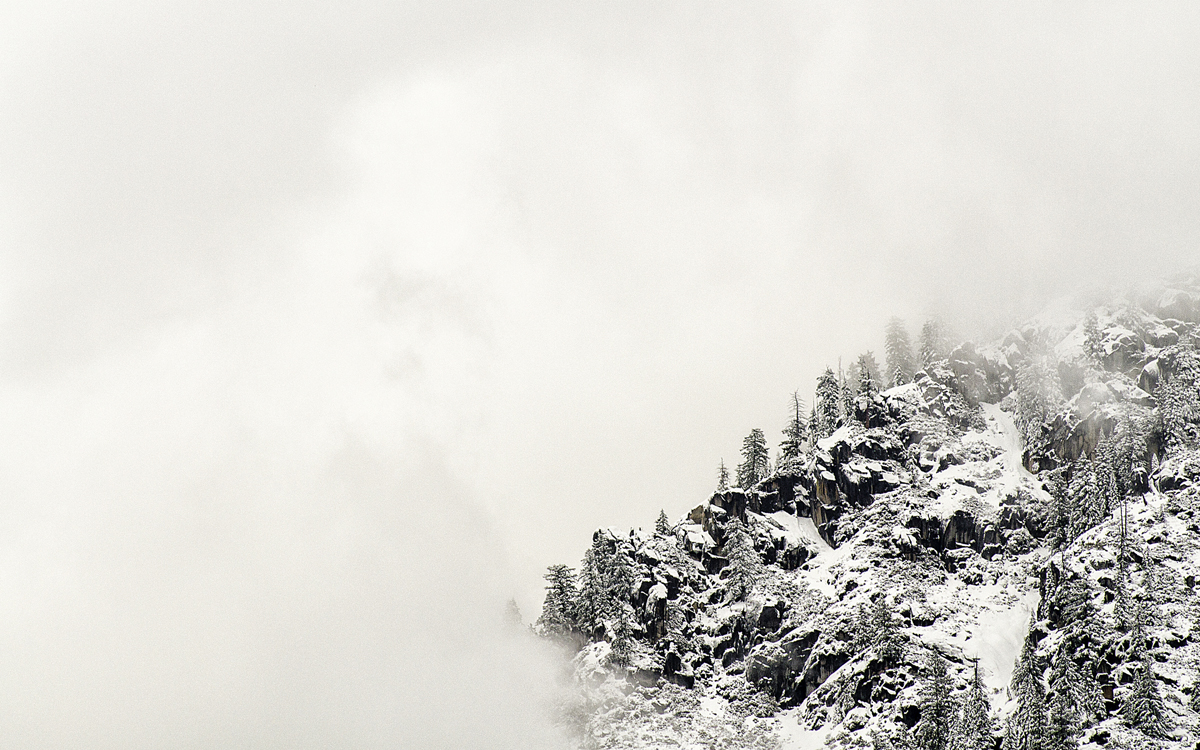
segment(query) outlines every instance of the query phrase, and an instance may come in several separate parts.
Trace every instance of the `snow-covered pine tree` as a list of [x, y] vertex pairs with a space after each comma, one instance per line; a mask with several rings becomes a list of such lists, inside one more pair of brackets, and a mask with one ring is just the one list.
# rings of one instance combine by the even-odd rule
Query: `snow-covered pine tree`
[[593, 543], [586, 553], [578, 574], [578, 592], [576, 607], [577, 623], [582, 632], [590, 636], [603, 632], [606, 618], [610, 616], [614, 608], [611, 596], [612, 586], [612, 551], [602, 537], [602, 533], [598, 531], [593, 536]]
[[[1060, 626], [1064, 633], [1054, 657], [1050, 677], [1050, 690], [1048, 704], [1046, 750], [1074, 750], [1080, 731], [1105, 712], [1100, 688], [1091, 672], [1091, 666], [1081, 669], [1075, 660], [1082, 654], [1090, 654], [1091, 649], [1081, 641], [1080, 635], [1090, 623], [1076, 619], [1094, 616], [1094, 608], [1077, 603], [1063, 607]], [[1082, 585], [1071, 586], [1068, 580], [1059, 590], [1077, 593]]]
[[1057, 370], [1048, 357], [1033, 355], [1019, 365], [1017, 373], [1017, 410], [1016, 421], [1021, 430], [1026, 446], [1039, 446], [1042, 441], [1042, 426], [1057, 410], [1063, 400]]
[[1043, 665], [1036, 653], [1036, 647], [1031, 638], [1027, 637], [1020, 657], [1014, 669], [1010, 689], [1017, 702], [1015, 710], [1009, 715], [1003, 750], [1043, 750], [1048, 732], [1046, 706], [1046, 691], [1042, 681]]
[[866, 351], [858, 356], [854, 368], [855, 382], [854, 386], [856, 395], [871, 397], [879, 392], [883, 381], [880, 373], [878, 364], [872, 351]]
[[618, 603], [609, 635], [610, 643], [609, 662], [614, 665], [622, 667], [630, 665], [634, 648], [634, 612], [628, 601]]
[[542, 612], [536, 623], [537, 630], [543, 635], [551, 637], [560, 637], [575, 631], [577, 627], [575, 607], [577, 598], [574, 572], [568, 565], [556, 564], [549, 566], [543, 578], [547, 581], [546, 592]]
[[1176, 452], [1195, 444], [1200, 434], [1200, 359], [1194, 351], [1183, 345], [1175, 345], [1163, 350], [1159, 357], [1159, 365], [1165, 371], [1154, 392], [1158, 404], [1159, 430], [1168, 453]]
[[784, 439], [780, 447], [779, 465], [781, 469], [792, 468], [801, 457], [807, 436], [807, 426], [804, 416], [804, 404], [797, 390], [791, 394], [787, 422], [783, 432]]
[[880, 596], [873, 603], [870, 611], [869, 628], [871, 635], [871, 645], [875, 650], [877, 656], [887, 667], [897, 663], [903, 654], [904, 646], [904, 641], [885, 597]]
[[854, 397], [847, 416], [861, 420], [862, 424], [868, 428], [872, 426], [872, 412], [875, 411], [874, 398], [880, 393], [882, 381], [879, 374], [879, 369], [872, 352], [868, 351], [862, 354], [857, 358], [854, 369]]
[[764, 574], [764, 566], [754, 546], [753, 540], [745, 524], [737, 517], [730, 521], [724, 546], [724, 550], [729, 569], [727, 585], [730, 601], [740, 601], [748, 597]]
[[920, 355], [922, 367], [929, 367], [931, 363], [945, 356], [947, 347], [943, 327], [939, 321], [930, 319], [923, 324], [920, 335]]
[[763, 430], [755, 427], [743, 441], [742, 451], [743, 461], [737, 468], [737, 479], [739, 487], [748, 489], [767, 477], [769, 469], [769, 455]]
[[901, 385], [912, 381], [915, 367], [911, 343], [907, 329], [903, 321], [897, 317], [892, 317], [888, 322], [885, 334], [885, 349], [888, 381], [892, 387]]
[[1146, 641], [1144, 629], [1145, 612], [1139, 608], [1135, 615], [1134, 631], [1132, 635], [1134, 658], [1140, 662], [1140, 668], [1136, 674], [1131, 688], [1126, 695], [1121, 710], [1122, 715], [1128, 724], [1139, 729], [1148, 736], [1160, 738], [1168, 736], [1170, 728], [1164, 703], [1153, 668], [1153, 662]]
[[660, 513], [656, 519], [655, 530], [656, 536], [664, 537], [668, 537], [672, 536], [672, 530], [670, 522], [664, 510], [660, 509]]
[[1066, 490], [1070, 510], [1074, 536], [1096, 526], [1107, 517], [1109, 509], [1109, 499], [1107, 489], [1101, 482], [1101, 473], [1106, 467], [1094, 460], [1082, 457], [1073, 463], [1071, 478]]
[[1074, 750], [1079, 744], [1079, 734], [1078, 727], [1080, 723], [1072, 698], [1073, 686], [1070, 682], [1070, 671], [1067, 665], [1070, 659], [1057, 659], [1050, 673], [1050, 693], [1049, 700], [1046, 704], [1046, 737], [1043, 746], [1044, 750]]
[[818, 379], [816, 386], [816, 392], [814, 401], [815, 417], [815, 425], [812, 429], [814, 440], [825, 438], [832, 434], [838, 427], [841, 407], [841, 392], [838, 380], [831, 368], [827, 367]]
[[1048, 540], [1053, 550], [1061, 550], [1071, 543], [1073, 536], [1073, 513], [1068, 494], [1068, 489], [1060, 475], [1055, 475], [1050, 483], [1051, 499], [1049, 524], [1051, 535]]
[[914, 738], [917, 746], [921, 750], [946, 750], [950, 740], [950, 731], [957, 712], [957, 707], [951, 695], [952, 685], [948, 672], [946, 660], [936, 651], [931, 653], [924, 671], [925, 680], [920, 692], [918, 707], [920, 712], [920, 718], [914, 729]]
[[611, 570], [608, 579], [608, 593], [610, 601], [614, 602], [613, 609], [616, 610], [616, 604], [627, 602], [631, 599], [632, 592], [637, 580], [636, 568], [632, 559], [624, 544], [618, 543], [616, 551], [612, 556]]
[[981, 678], [978, 659], [975, 659], [972, 680], [952, 735], [951, 750], [994, 750], [993, 730], [990, 715], [990, 705]]
[[730, 473], [721, 458], [718, 469], [717, 492], [726, 492], [729, 488]]
[[857, 394], [857, 389], [856, 385], [848, 380], [839, 360], [838, 382], [839, 394], [839, 409], [838, 426], [847, 424], [853, 419], [854, 413], [854, 401]]
[[1099, 326], [1098, 316], [1096, 310], [1092, 310], [1087, 313], [1082, 323], [1083, 343], [1083, 352], [1098, 364], [1102, 362], [1105, 355], [1102, 344], [1102, 336]]

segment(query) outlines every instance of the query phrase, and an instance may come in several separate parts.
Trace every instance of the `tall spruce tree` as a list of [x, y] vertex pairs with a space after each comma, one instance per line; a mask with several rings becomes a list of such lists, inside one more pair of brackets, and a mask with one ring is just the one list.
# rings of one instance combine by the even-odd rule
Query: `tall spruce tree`
[[1057, 410], [1063, 401], [1062, 392], [1056, 367], [1047, 356], [1034, 355], [1030, 357], [1018, 367], [1016, 382], [1017, 388], [1017, 414], [1016, 421], [1027, 446], [1036, 446], [1042, 443], [1042, 427]]
[[576, 614], [575, 610], [577, 595], [574, 572], [568, 565], [556, 564], [549, 566], [543, 578], [547, 581], [546, 592], [542, 612], [537, 621], [536, 625], [540, 633], [546, 636], [560, 637], [577, 630]]
[[611, 664], [622, 667], [627, 666], [631, 663], [634, 650], [634, 634], [635, 614], [631, 605], [627, 601], [620, 603], [615, 612], [609, 636], [610, 642], [609, 660]]
[[1153, 668], [1153, 663], [1146, 640], [1144, 628], [1145, 612], [1142, 608], [1138, 608], [1134, 617], [1133, 646], [1133, 657], [1140, 665], [1131, 688], [1126, 695], [1121, 711], [1122, 715], [1126, 722], [1151, 737], [1162, 738], [1168, 736], [1171, 727], [1167, 717], [1165, 706]]
[[1087, 629], [1091, 623], [1077, 618], [1093, 619], [1095, 612], [1089, 601], [1085, 603], [1077, 596], [1084, 584], [1072, 585], [1071, 581], [1065, 581], [1058, 589], [1069, 593], [1059, 596], [1074, 597], [1074, 602], [1068, 602], [1061, 607], [1060, 628], [1063, 634], [1054, 657], [1050, 675], [1050, 691], [1048, 700], [1046, 750], [1074, 750], [1080, 731], [1104, 713], [1103, 699], [1090, 664], [1082, 669], [1076, 661], [1081, 657], [1093, 662], [1095, 657], [1086, 639]]
[[1003, 750], [1043, 750], [1048, 733], [1046, 705], [1046, 692], [1043, 682], [1043, 664], [1036, 652], [1036, 647], [1031, 638], [1027, 637], [1020, 657], [1014, 669], [1010, 685], [1011, 691], [1017, 702], [1015, 710], [1009, 715]]
[[874, 637], [874, 647], [879, 657], [884, 664], [889, 666], [897, 664], [903, 656], [904, 650], [904, 638], [897, 625], [890, 608], [882, 596], [874, 603], [872, 618]]
[[672, 530], [670, 522], [664, 510], [660, 510], [660, 513], [656, 520], [655, 529], [655, 535], [662, 537], [668, 537], [672, 535]]
[[1102, 344], [1102, 335], [1099, 328], [1098, 314], [1094, 309], [1087, 313], [1082, 324], [1084, 341], [1083, 348], [1085, 354], [1097, 363], [1101, 363], [1105, 355]]
[[735, 518], [730, 521], [724, 546], [728, 569], [727, 585], [731, 601], [739, 601], [748, 597], [764, 573], [764, 567], [747, 528], [740, 518]]
[[1075, 705], [1072, 701], [1072, 689], [1070, 671], [1065, 665], [1070, 659], [1058, 660], [1051, 672], [1049, 697], [1047, 707], [1047, 728], [1046, 739], [1043, 745], [1044, 750], [1075, 750], [1078, 744], [1077, 737], [1077, 727], [1080, 722]]
[[950, 745], [951, 750], [994, 750], [993, 730], [990, 715], [990, 705], [981, 678], [978, 659], [975, 659], [972, 680], [963, 703], [962, 709], [953, 733], [953, 739]]
[[872, 351], [866, 351], [858, 356], [855, 363], [854, 372], [855, 381], [854, 385], [855, 395], [872, 396], [880, 391], [883, 381], [877, 361]]
[[586, 552], [578, 574], [578, 594], [576, 608], [577, 622], [582, 632], [591, 637], [603, 633], [606, 619], [613, 613], [612, 581], [613, 554], [602, 533], [598, 531], [593, 536], [593, 544]]
[[780, 447], [779, 465], [781, 469], [791, 469], [801, 458], [807, 435], [808, 429], [804, 415], [804, 403], [797, 390], [791, 394], [788, 412], [788, 419], [783, 433], [784, 439]]
[[1159, 428], [1163, 443], [1168, 453], [1180, 451], [1196, 443], [1200, 435], [1200, 356], [1188, 346], [1176, 344], [1163, 350], [1159, 356], [1159, 365], [1163, 372], [1154, 392], [1158, 404]]
[[839, 362], [838, 380], [839, 398], [839, 409], [838, 426], [848, 424], [853, 420], [854, 412], [854, 401], [857, 394], [857, 388], [855, 383], [848, 379]]
[[924, 683], [921, 689], [918, 706], [920, 713], [920, 718], [914, 729], [914, 738], [918, 747], [922, 750], [947, 750], [951, 736], [951, 726], [955, 719], [957, 707], [951, 695], [952, 685], [945, 659], [938, 652], [932, 652], [924, 670]]
[[814, 439], [821, 439], [829, 436], [838, 428], [841, 408], [841, 392], [838, 380], [831, 368], [827, 367], [818, 379], [816, 386], [816, 393], [814, 401], [815, 415], [815, 425], [813, 429]]
[[947, 345], [942, 324], [934, 318], [926, 321], [922, 327], [920, 335], [920, 356], [922, 368], [927, 368], [934, 362], [946, 356]]
[[764, 434], [761, 429], [754, 428], [751, 432], [743, 441], [742, 451], [743, 461], [737, 468], [737, 479], [739, 487], [748, 489], [767, 477], [769, 469], [769, 455]]
[[717, 492], [726, 492], [729, 488], [730, 474], [722, 459], [721, 460], [718, 469]]
[[916, 369], [909, 335], [903, 320], [897, 317], [893, 317], [889, 320], [885, 333], [885, 349], [887, 368], [887, 377], [891, 386], [901, 385], [912, 381], [915, 369]]
[[847, 417], [859, 421], [868, 428], [872, 426], [872, 414], [877, 411], [873, 401], [880, 391], [882, 382], [880, 377], [878, 365], [872, 352], [868, 351], [862, 354], [857, 358], [853, 371], [854, 383], [850, 386], [853, 391], [853, 396], [847, 409]]

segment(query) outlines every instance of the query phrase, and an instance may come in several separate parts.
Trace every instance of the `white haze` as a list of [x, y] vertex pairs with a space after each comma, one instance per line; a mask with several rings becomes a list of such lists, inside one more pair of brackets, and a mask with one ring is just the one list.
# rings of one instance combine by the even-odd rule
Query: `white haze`
[[546, 657], [499, 628], [506, 597], [535, 617], [544, 565], [577, 561], [597, 525], [649, 525], [660, 507], [677, 516], [710, 490], [718, 458], [734, 463], [742, 435], [757, 425], [776, 435], [789, 391], [809, 394], [820, 368], [879, 345], [886, 317], [942, 314], [964, 332], [992, 330], [1075, 286], [1115, 283], [1196, 260], [1200, 174], [1200, 25], [1193, 5], [885, 3], [324, 4], [108, 2], [11, 5], [0, 28], [0, 708], [0, 742], [8, 747], [536, 747], [555, 743], [542, 714], [554, 691]]

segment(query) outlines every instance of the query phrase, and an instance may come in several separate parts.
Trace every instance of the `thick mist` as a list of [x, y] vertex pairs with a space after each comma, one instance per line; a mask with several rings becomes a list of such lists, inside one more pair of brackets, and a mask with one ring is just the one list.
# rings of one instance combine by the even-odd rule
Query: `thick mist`
[[997, 332], [1060, 294], [1157, 275], [1196, 261], [1200, 139], [1200, 21], [1192, 5], [1011, 4], [992, 10], [951, 3], [715, 3], [704, 5], [499, 3], [110, 3], [15, 4], [0, 34], [0, 632], [0, 741], [9, 746], [552, 747], [544, 709], [554, 700], [552, 663], [502, 625], [503, 602], [515, 595], [528, 621], [537, 615], [545, 565], [577, 562], [596, 526], [650, 525], [660, 507], [677, 516], [700, 501], [753, 426], [777, 441], [790, 391], [809, 397], [820, 369], [881, 345], [886, 318], [940, 315], [967, 336]]

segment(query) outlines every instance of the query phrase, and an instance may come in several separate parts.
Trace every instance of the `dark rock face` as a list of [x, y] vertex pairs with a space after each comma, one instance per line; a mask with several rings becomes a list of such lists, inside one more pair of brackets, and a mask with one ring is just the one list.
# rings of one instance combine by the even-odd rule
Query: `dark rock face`
[[992, 523], [982, 523], [965, 511], [959, 510], [944, 522], [940, 518], [915, 516], [909, 519], [906, 526], [923, 546], [939, 553], [944, 553], [959, 549], [970, 549], [982, 555], [989, 557], [999, 551], [1003, 542], [1001, 532]]
[[948, 358], [948, 363], [954, 374], [958, 389], [972, 406], [982, 402], [996, 403], [1012, 390], [1014, 383], [1014, 372], [1006, 357], [1002, 354], [985, 353], [979, 352], [971, 342], [965, 342], [952, 351]]
[[800, 474], [783, 474], [773, 476], [761, 483], [759, 487], [762, 494], [761, 507], [773, 509], [760, 511], [766, 513], [781, 510], [796, 513], [797, 489], [802, 494], [804, 490]]
[[905, 458], [905, 447], [895, 435], [888, 431], [876, 429], [844, 436], [829, 443], [823, 443], [824, 449], [815, 452], [813, 461], [808, 471], [808, 484], [813, 488], [810, 502], [796, 501], [797, 511], [802, 514], [805, 507], [821, 535], [832, 547], [838, 544], [838, 520], [848, 508], [860, 508], [870, 504], [875, 495], [894, 490], [905, 481], [906, 473], [901, 467]]
[[813, 630], [790, 634], [780, 641], [763, 643], [753, 650], [747, 660], [746, 677], [748, 681], [771, 695], [785, 707], [799, 704], [847, 660], [846, 654], [830, 653], [814, 653], [814, 649], [821, 640], [822, 632]]

